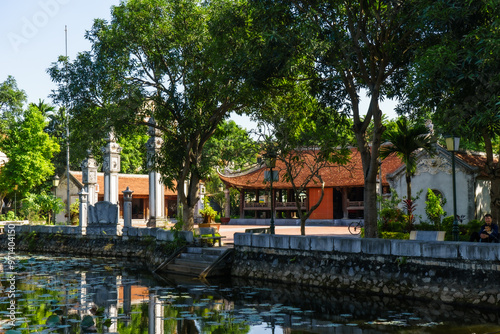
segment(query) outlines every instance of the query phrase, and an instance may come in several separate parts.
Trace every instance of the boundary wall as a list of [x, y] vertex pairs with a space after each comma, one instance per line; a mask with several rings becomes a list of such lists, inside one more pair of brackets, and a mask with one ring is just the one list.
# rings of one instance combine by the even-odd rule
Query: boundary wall
[[[15, 226], [15, 234], [18, 235], [24, 233], [29, 233], [34, 232], [44, 234], [55, 234], [81, 236], [81, 229], [79, 226], [57, 225], [23, 225], [11, 224]], [[160, 228], [138, 227], [140, 228], [129, 227], [127, 237], [119, 237], [126, 241], [128, 237], [152, 237], [159, 241], [174, 241], [174, 232]], [[193, 242], [193, 233], [188, 231], [179, 231], [179, 237], [189, 243]], [[83, 237], [90, 238], [100, 238], [107, 236], [104, 234], [88, 234]]]
[[404, 240], [368, 239], [327, 236], [301, 236], [237, 233], [234, 237], [236, 251], [232, 271], [233, 276], [346, 290], [408, 298], [435, 300], [447, 303], [469, 304], [488, 307], [500, 307], [500, 244]]

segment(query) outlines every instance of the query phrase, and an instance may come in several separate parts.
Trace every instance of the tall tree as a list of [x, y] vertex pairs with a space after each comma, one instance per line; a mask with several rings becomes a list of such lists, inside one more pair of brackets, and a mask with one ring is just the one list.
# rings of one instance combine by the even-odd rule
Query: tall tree
[[12, 193], [16, 187], [17, 192], [22, 198], [35, 187], [42, 184], [45, 180], [53, 175], [54, 171], [54, 167], [51, 161], [54, 154], [59, 150], [59, 145], [43, 131], [46, 124], [45, 119], [42, 114], [36, 107], [31, 105], [23, 114], [21, 120], [11, 125], [9, 130], [6, 136], [0, 139], [0, 149], [8, 156], [9, 160], [0, 170], [0, 203], [7, 194]]
[[500, 133], [500, 46], [500, 1], [465, 1], [439, 2], [426, 14], [435, 30], [440, 33], [441, 43], [422, 52], [412, 74], [413, 82], [409, 87], [406, 103], [407, 108], [426, 108], [434, 111], [433, 120], [443, 133], [453, 134], [463, 137], [465, 141], [478, 143], [486, 152], [486, 160], [485, 169], [491, 182], [490, 192], [492, 213], [494, 217], [500, 216], [500, 164], [494, 156], [500, 152], [498, 141]]
[[63, 59], [48, 70], [52, 79], [59, 83], [55, 98], [70, 107], [73, 128], [85, 132], [87, 137], [102, 138], [104, 132], [112, 129], [119, 135], [141, 126], [148, 126], [148, 117], [154, 117], [156, 128], [163, 132], [163, 144], [155, 160], [155, 167], [162, 175], [167, 185], [173, 188], [173, 180], [178, 181], [177, 194], [184, 211], [185, 229], [191, 229], [194, 222], [194, 208], [198, 201], [198, 182], [210, 172], [205, 161], [204, 146], [217, 129], [219, 123], [233, 111], [237, 110], [248, 101], [248, 91], [242, 68], [246, 55], [240, 52], [246, 19], [237, 2], [222, 0], [208, 2], [193, 0], [129, 0], [113, 8], [111, 23], [96, 19], [92, 30], [86, 34], [92, 45], [92, 51], [80, 53], [73, 62]]
[[24, 91], [19, 89], [16, 81], [14, 77], [8, 76], [7, 80], [0, 84], [0, 121], [1, 119], [0, 129], [4, 134], [7, 129], [9, 124], [13, 124], [17, 120], [18, 120], [22, 112], [23, 105], [26, 101], [27, 97]]
[[[281, 163], [283, 170], [277, 169], [285, 181], [291, 184], [297, 212], [301, 222], [301, 235], [305, 235], [306, 221], [322, 202], [324, 195], [324, 182], [321, 174], [333, 167], [337, 167], [347, 162], [351, 151], [347, 149], [349, 126], [350, 125], [346, 116], [333, 110], [319, 102], [310, 94], [308, 85], [303, 82], [292, 82], [287, 84], [287, 91], [277, 95], [269, 95], [262, 105], [259, 105], [258, 120], [269, 130], [270, 135], [264, 136], [262, 151], [267, 153], [272, 152]], [[308, 188], [315, 186], [320, 189], [320, 196], [315, 204], [310, 200], [308, 210], [302, 211], [300, 197], [301, 193], [306, 193]]]
[[[263, 12], [273, 12], [277, 18], [273, 23], [280, 28], [282, 18], [294, 17], [296, 24], [287, 29], [268, 27], [269, 31], [267, 35], [272, 40], [288, 40], [291, 34], [302, 37], [303, 45], [285, 52], [299, 59], [306, 57], [310, 59], [309, 64], [314, 64], [309, 73], [313, 73], [318, 93], [322, 100], [331, 104], [335, 110], [342, 110], [352, 116], [353, 129], [362, 161], [365, 181], [364, 198], [366, 237], [377, 237], [376, 179], [378, 167], [379, 150], [384, 129], [379, 101], [384, 98], [398, 96], [405, 85], [407, 68], [425, 39], [425, 23], [421, 18], [419, 8], [425, 6], [425, 1], [410, 0], [406, 1], [360, 1], [354, 0], [328, 1], [294, 0], [290, 1], [254, 1], [257, 6], [263, 3]], [[367, 90], [369, 101], [367, 110], [360, 110], [360, 90]], [[372, 122], [373, 132], [369, 138], [366, 132]], [[281, 4], [280, 11], [274, 9]], [[264, 16], [265, 20], [270, 21], [269, 16]]]
[[418, 152], [422, 149], [432, 154], [435, 150], [434, 144], [435, 140], [429, 132], [429, 130], [424, 124], [410, 124], [409, 120], [405, 117], [401, 117], [396, 123], [396, 128], [388, 129], [383, 135], [383, 139], [389, 142], [387, 145], [381, 147], [380, 156], [383, 159], [387, 158], [389, 155], [393, 154], [397, 155], [406, 166], [406, 170], [405, 174], [407, 189], [407, 199], [412, 200], [411, 179], [414, 175], [416, 170], [417, 156]]

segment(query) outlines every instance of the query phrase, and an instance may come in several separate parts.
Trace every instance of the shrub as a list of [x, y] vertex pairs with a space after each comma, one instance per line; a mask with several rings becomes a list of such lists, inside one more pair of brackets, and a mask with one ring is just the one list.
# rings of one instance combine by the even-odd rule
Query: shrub
[[441, 230], [441, 217], [447, 214], [442, 207], [446, 202], [439, 194], [437, 195], [430, 189], [428, 189], [427, 199], [426, 204], [425, 211], [429, 220], [436, 226], [437, 230]]
[[401, 232], [391, 232], [385, 231], [387, 232], [380, 232], [380, 238], [385, 239], [391, 239], [408, 240], [409, 238], [409, 233]]

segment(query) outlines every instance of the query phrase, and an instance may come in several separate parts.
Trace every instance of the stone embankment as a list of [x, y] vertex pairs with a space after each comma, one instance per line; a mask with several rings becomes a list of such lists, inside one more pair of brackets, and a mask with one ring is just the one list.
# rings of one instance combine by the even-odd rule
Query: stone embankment
[[448, 303], [470, 304], [489, 307], [500, 307], [500, 293], [498, 286], [500, 279], [500, 245], [479, 243], [370, 239], [360, 239], [323, 236], [298, 236], [251, 234], [235, 234], [235, 255], [232, 271], [232, 276], [300, 284], [329, 288], [342, 289], [371, 293], [431, 300], [437, 300]]
[[116, 257], [127, 258], [141, 265], [146, 265], [151, 269], [155, 268], [160, 264], [181, 245], [193, 241], [192, 233], [180, 231], [176, 239], [174, 232], [158, 228], [130, 228], [128, 237], [124, 238], [120, 236], [88, 235], [83, 236], [79, 234], [79, 228], [75, 226], [18, 225], [12, 225], [16, 233], [10, 233], [7, 225], [5, 229], [5, 233], [0, 235], [0, 249], [9, 250], [9, 242], [15, 242], [14, 252], [30, 252], [63, 255], [75, 255], [89, 257]]

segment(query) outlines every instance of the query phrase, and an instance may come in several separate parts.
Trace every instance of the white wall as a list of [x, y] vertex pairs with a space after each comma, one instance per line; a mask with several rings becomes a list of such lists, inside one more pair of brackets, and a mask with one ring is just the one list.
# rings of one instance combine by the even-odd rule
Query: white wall
[[[415, 213], [417, 220], [428, 221], [425, 211], [425, 202], [428, 188], [439, 191], [447, 201], [444, 207], [447, 216], [453, 215], [453, 190], [451, 162], [444, 157], [435, 157], [431, 158], [424, 158], [419, 162], [416, 175], [411, 179], [412, 189], [412, 196], [414, 197], [422, 190], [419, 198], [416, 202], [417, 205]], [[475, 188], [474, 175], [469, 173], [466, 169], [462, 168], [457, 162], [455, 167], [456, 183], [456, 193], [457, 215], [465, 215], [465, 222], [475, 218], [474, 204], [474, 192]], [[404, 171], [401, 171], [394, 179], [390, 186], [395, 189], [398, 195], [401, 199], [406, 196], [406, 183]]]
[[486, 213], [490, 213], [491, 211], [490, 203], [491, 201], [490, 193], [491, 183], [489, 180], [476, 180], [475, 199], [475, 214], [477, 219], [482, 219]]

